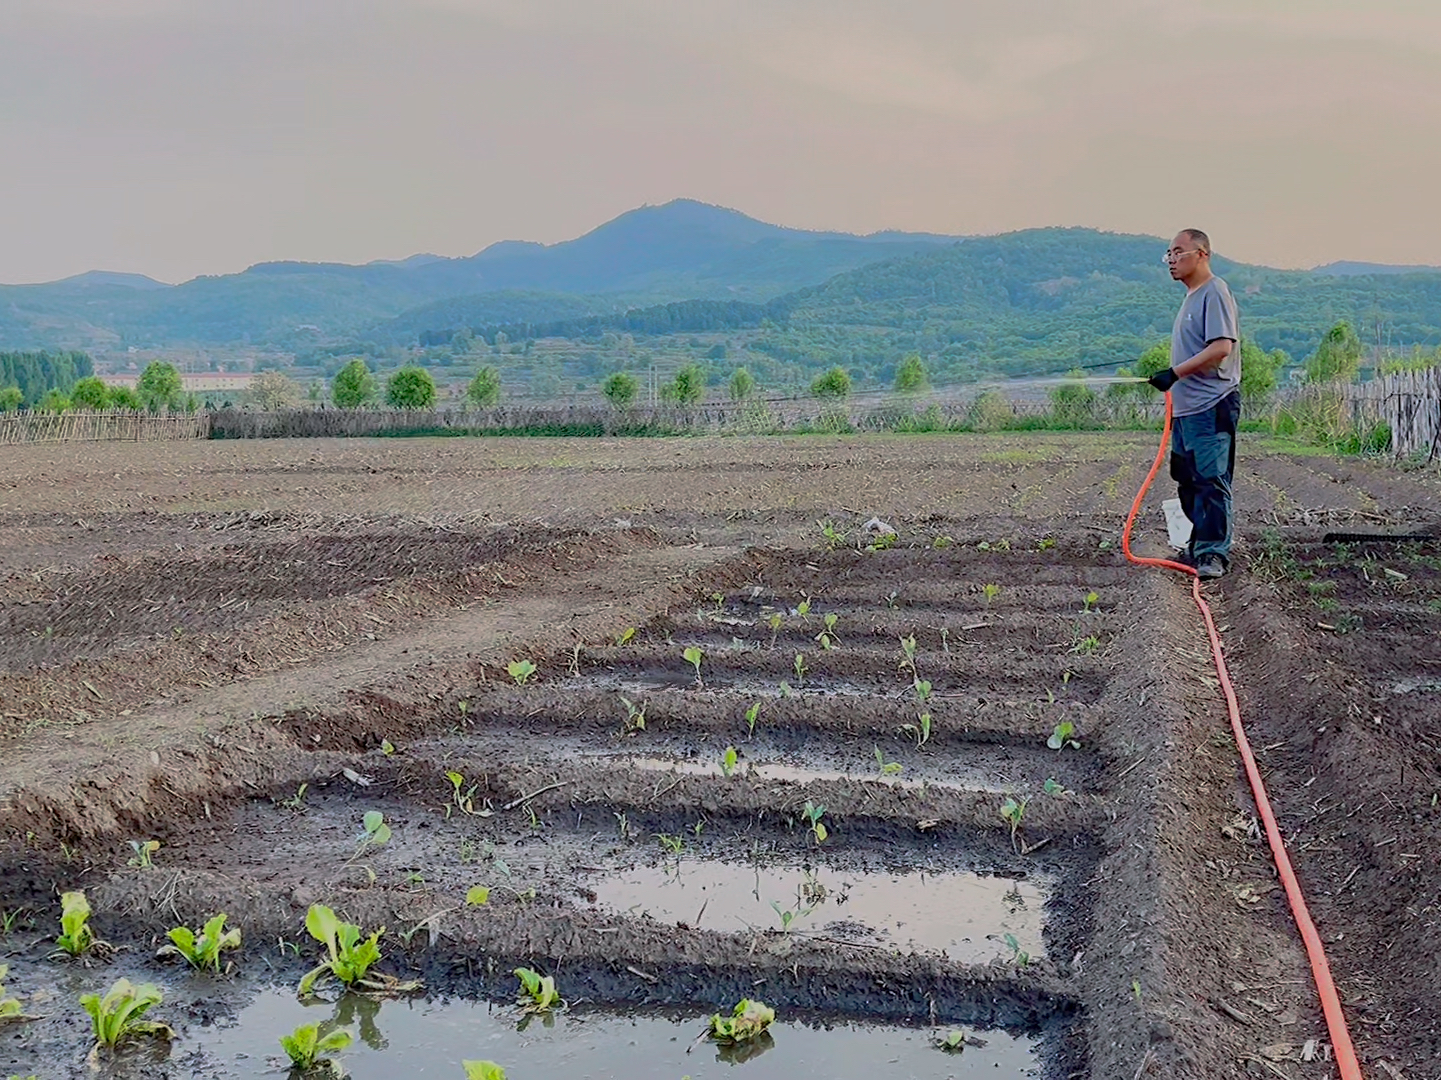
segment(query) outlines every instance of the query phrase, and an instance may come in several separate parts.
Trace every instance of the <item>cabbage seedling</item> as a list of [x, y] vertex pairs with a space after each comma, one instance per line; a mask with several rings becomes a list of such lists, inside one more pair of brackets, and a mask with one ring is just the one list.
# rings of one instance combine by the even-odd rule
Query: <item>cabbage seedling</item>
[[462, 1064], [466, 1072], [466, 1080], [506, 1080], [506, 1072], [502, 1067], [492, 1061], [475, 1061], [465, 1060]]
[[371, 847], [384, 845], [391, 837], [391, 829], [384, 821], [383, 812], [373, 810], [365, 813], [362, 819], [362, 829], [357, 838], [357, 849], [354, 857], [358, 857]]
[[721, 761], [721, 766], [724, 776], [729, 777], [735, 772], [738, 764], [738, 752], [734, 746], [728, 746], [724, 752]]
[[622, 734], [630, 734], [636, 731], [645, 729], [646, 725], [645, 719], [646, 711], [644, 706], [638, 707], [626, 697], [622, 696], [621, 700], [627, 711], [627, 717], [624, 723]]
[[144, 869], [150, 869], [153, 865], [152, 857], [159, 849], [161, 845], [159, 841], [151, 839], [146, 841], [134, 840], [129, 841], [134, 853], [128, 861], [128, 865]]
[[221, 951], [229, 949], [238, 949], [241, 945], [241, 931], [237, 928], [225, 929], [226, 914], [220, 913], [208, 920], [198, 934], [185, 926], [174, 927], [166, 933], [172, 944], [163, 947], [157, 955], [162, 956], [179, 955], [198, 970], [210, 970], [218, 974], [221, 966]]
[[847, 535], [845, 530], [837, 528], [832, 521], [817, 522], [828, 551], [833, 551], [844, 543]]
[[1018, 801], [1013, 797], [1008, 797], [1000, 807], [1000, 815], [1009, 824], [1013, 849], [1020, 853], [1020, 848], [1017, 835], [1022, 822], [1027, 804], [1027, 800], [1023, 799]]
[[918, 679], [913, 684], [913, 689], [919, 706], [924, 706], [932, 694], [932, 685], [930, 681]]
[[804, 655], [798, 653], [795, 657], [793, 666], [797, 677], [797, 682], [803, 684], [805, 674], [808, 669], [806, 663]]
[[781, 921], [782, 933], [788, 933], [791, 923], [797, 919], [802, 918], [810, 914], [814, 907], [810, 907], [799, 910], [788, 910], [781, 907], [779, 901], [772, 901], [771, 905]]
[[982, 590], [987, 606], [990, 606], [1000, 593], [1000, 585], [992, 583], [982, 585]]
[[467, 892], [465, 902], [467, 906], [483, 906], [488, 903], [490, 892], [490, 888], [482, 885], [477, 885], [471, 887]]
[[1030, 954], [1021, 948], [1017, 939], [1014, 934], [1008, 933], [1003, 936], [1006, 944], [1012, 951], [1012, 961], [1017, 967], [1024, 968], [1028, 966], [1031, 959]]
[[454, 771], [448, 771], [445, 776], [452, 786], [452, 805], [447, 805], [445, 815], [449, 818], [452, 808], [458, 809], [463, 813], [469, 815], [475, 814], [474, 803], [474, 795], [479, 784], [474, 784], [465, 789], [465, 777], [461, 773]]
[[1098, 649], [1100, 645], [1100, 638], [1096, 635], [1088, 635], [1076, 641], [1070, 651], [1079, 655], [1093, 655]]
[[824, 623], [825, 629], [817, 635], [816, 639], [821, 645], [824, 650], [829, 650], [837, 646], [834, 635], [834, 630], [839, 616], [835, 613], [827, 613], [824, 617]]
[[617, 647], [623, 647], [629, 643], [635, 636], [638, 628], [631, 626], [622, 631], [615, 639], [615, 643]]
[[518, 686], [524, 686], [537, 670], [536, 665], [528, 659], [513, 661], [507, 664], [507, 671]]
[[703, 685], [701, 674], [701, 666], [703, 658], [703, 650], [696, 646], [689, 646], [684, 649], [682, 654], [685, 661], [694, 667], [696, 674], [696, 684], [698, 687]]
[[917, 643], [913, 634], [899, 639], [903, 655], [898, 664], [898, 668], [903, 671], [909, 670], [914, 677], [916, 670], [915, 662], [917, 649]]
[[113, 952], [113, 947], [97, 938], [88, 924], [91, 908], [83, 891], [62, 893], [61, 933], [56, 940], [59, 951], [73, 958], [82, 956], [93, 949], [103, 959]]
[[298, 990], [300, 996], [307, 996], [321, 977], [329, 973], [350, 988], [356, 985], [369, 986], [365, 979], [367, 972], [382, 957], [378, 941], [386, 930], [381, 929], [362, 941], [359, 925], [341, 922], [331, 908], [321, 904], [314, 904], [309, 907], [305, 923], [306, 929], [315, 940], [326, 946], [327, 957], [301, 979]]
[[1056, 796], [1063, 796], [1070, 793], [1066, 788], [1053, 778], [1048, 778], [1043, 785], [1043, 790], [1047, 795]]
[[1056, 724], [1051, 735], [1047, 741], [1047, 745], [1050, 749], [1061, 751], [1067, 747], [1079, 750], [1082, 745], [1074, 738], [1075, 728], [1074, 722], [1068, 721], [1062, 721]]
[[1094, 591], [1090, 591], [1084, 598], [1083, 610], [1082, 614], [1089, 614], [1094, 611], [1098, 600], [1098, 593]]
[[521, 990], [517, 1001], [525, 1013], [538, 1013], [550, 1011], [556, 1004], [564, 1004], [558, 993], [553, 976], [542, 976], [530, 969], [521, 967], [514, 969], [514, 973], [521, 983]]
[[761, 702], [755, 702], [747, 710], [745, 714], [745, 719], [747, 723], [749, 735], [753, 738], [755, 729], [761, 709]]
[[291, 1061], [293, 1069], [303, 1075], [309, 1075], [318, 1068], [336, 1078], [342, 1078], [345, 1074], [339, 1063], [322, 1055], [341, 1052], [354, 1042], [354, 1037], [347, 1029], [336, 1029], [321, 1037], [317, 1023], [297, 1026], [291, 1034], [280, 1037], [279, 1042]]
[[742, 999], [734, 1007], [730, 1016], [713, 1015], [709, 1023], [708, 1034], [715, 1041], [725, 1043], [739, 1043], [752, 1040], [764, 1034], [775, 1019], [775, 1011], [758, 1000]]
[[821, 818], [825, 812], [825, 806], [816, 804], [807, 799], [802, 811], [803, 816], [808, 823], [818, 845], [824, 842], [828, 836], [828, 831], [825, 825], [821, 823]]
[[807, 618], [812, 605], [811, 597], [807, 596], [797, 605], [796, 612], [803, 620]]
[[781, 613], [777, 612], [769, 616], [767, 621], [771, 631], [770, 647], [774, 649], [777, 635], [781, 627], [783, 621], [783, 617]]
[[9, 997], [3, 985], [3, 981], [8, 971], [8, 965], [0, 963], [0, 1023], [25, 1021], [33, 1019], [24, 1015], [22, 1011], [22, 1005], [18, 999]]
[[90, 1016], [96, 1042], [91, 1054], [91, 1063], [98, 1063], [98, 1053], [101, 1048], [112, 1050], [121, 1042], [134, 1037], [149, 1035], [169, 1040], [175, 1037], [174, 1031], [165, 1023], [141, 1019], [149, 1009], [163, 1000], [159, 988], [152, 984], [134, 985], [126, 978], [119, 978], [102, 997], [95, 994], [81, 995], [80, 1004]]
[[874, 747], [874, 754], [880, 771], [882, 775], [890, 775], [898, 773], [902, 770], [902, 765], [898, 762], [887, 762], [884, 755], [878, 745]]
[[931, 714], [924, 711], [918, 714], [917, 723], [913, 724], [909, 723], [902, 725], [900, 731], [915, 738], [917, 749], [921, 749], [929, 740], [931, 736], [932, 722]]

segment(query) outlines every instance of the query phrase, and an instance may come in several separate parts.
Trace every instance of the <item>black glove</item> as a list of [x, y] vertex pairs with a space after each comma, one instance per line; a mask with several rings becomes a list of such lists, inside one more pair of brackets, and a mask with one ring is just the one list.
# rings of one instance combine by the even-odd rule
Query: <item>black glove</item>
[[1178, 377], [1172, 368], [1167, 368], [1150, 376], [1147, 380], [1151, 386], [1162, 392], [1168, 392], [1177, 381]]

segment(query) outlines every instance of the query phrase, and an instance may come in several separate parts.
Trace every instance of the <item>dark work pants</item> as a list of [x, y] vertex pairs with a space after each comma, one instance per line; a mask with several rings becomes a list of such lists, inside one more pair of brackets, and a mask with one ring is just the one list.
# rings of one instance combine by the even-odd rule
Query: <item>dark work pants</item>
[[1189, 552], [1196, 562], [1208, 555], [1217, 555], [1228, 562], [1232, 541], [1232, 483], [1235, 459], [1235, 436], [1240, 410], [1240, 393], [1236, 390], [1210, 408], [1199, 413], [1174, 418], [1172, 432], [1171, 475], [1178, 485], [1181, 508], [1193, 525]]

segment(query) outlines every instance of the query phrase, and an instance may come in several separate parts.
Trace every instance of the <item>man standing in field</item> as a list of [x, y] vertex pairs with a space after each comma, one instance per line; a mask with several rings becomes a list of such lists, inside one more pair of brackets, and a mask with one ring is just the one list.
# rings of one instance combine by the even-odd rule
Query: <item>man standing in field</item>
[[1192, 524], [1191, 541], [1180, 560], [1195, 567], [1201, 579], [1221, 578], [1228, 568], [1232, 537], [1232, 482], [1235, 459], [1235, 439], [1240, 409], [1241, 364], [1237, 308], [1229, 286], [1210, 269], [1211, 245], [1206, 233], [1190, 228], [1178, 233], [1164, 257], [1173, 278], [1186, 286], [1187, 292], [1173, 326], [1170, 367], [1149, 377], [1152, 386], [1172, 395], [1173, 417], [1171, 476], [1177, 481], [1182, 509]]

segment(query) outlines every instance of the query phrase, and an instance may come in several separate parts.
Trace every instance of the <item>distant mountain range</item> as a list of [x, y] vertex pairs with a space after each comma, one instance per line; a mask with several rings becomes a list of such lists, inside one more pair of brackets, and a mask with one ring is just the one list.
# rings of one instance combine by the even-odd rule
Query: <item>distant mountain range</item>
[[[550, 245], [505, 240], [465, 259], [424, 255], [363, 265], [293, 262], [260, 263], [239, 274], [203, 277], [172, 287], [141, 276], [96, 272], [44, 285], [0, 286], [0, 347], [147, 347], [193, 343], [262, 343], [285, 347], [303, 347], [348, 334], [409, 309], [461, 296], [521, 292], [590, 297], [580, 304], [590, 311], [701, 297], [763, 300], [865, 264], [954, 242], [954, 237], [886, 232], [869, 237], [789, 229], [760, 222], [741, 213], [688, 200], [628, 212], [577, 239]], [[557, 317], [575, 311], [577, 300], [557, 301]]]
[[[788, 229], [696, 201], [681, 200], [629, 212], [574, 240], [548, 245], [506, 240], [465, 259], [422, 254], [362, 265], [292, 262], [261, 263], [239, 273], [168, 285], [141, 275], [96, 271], [44, 285], [0, 286], [0, 349], [51, 348], [111, 349], [245, 344], [311, 355], [443, 343], [461, 328], [509, 336], [590, 336], [609, 330], [658, 335], [748, 329], [747, 345], [795, 371], [835, 362], [879, 372], [901, 351], [917, 350], [956, 374], [1120, 359], [1168, 331], [1177, 289], [1158, 259], [1164, 240], [1079, 229], [1043, 229], [972, 238], [890, 232], [863, 236]], [[1337, 262], [1313, 271], [1280, 271], [1216, 258], [1241, 299], [1245, 326], [1260, 344], [1305, 356], [1324, 329], [1342, 317], [1361, 325], [1365, 337], [1400, 345], [1441, 343], [1441, 269]]]

